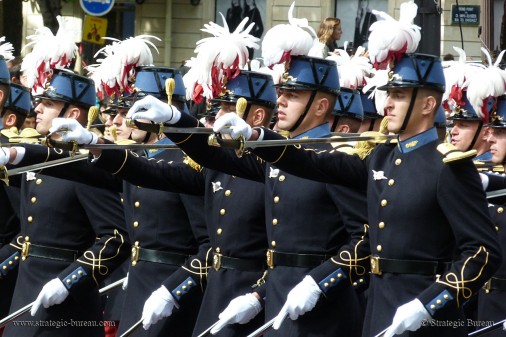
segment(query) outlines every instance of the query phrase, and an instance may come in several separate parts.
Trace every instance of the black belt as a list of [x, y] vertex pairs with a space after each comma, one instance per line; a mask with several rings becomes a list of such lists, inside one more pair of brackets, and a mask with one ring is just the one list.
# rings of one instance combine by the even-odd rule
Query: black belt
[[80, 252], [75, 250], [71, 250], [59, 248], [51, 247], [36, 245], [27, 241], [23, 243], [22, 252], [22, 259], [25, 260], [28, 256], [48, 259], [69, 262], [73, 262], [79, 258], [83, 254]]
[[488, 281], [486, 282], [483, 288], [487, 291], [494, 290], [506, 291], [506, 279], [501, 279], [493, 277]]
[[330, 257], [326, 255], [314, 254], [304, 254], [286, 253], [274, 251], [270, 249], [267, 252], [267, 264], [270, 268], [274, 268], [276, 266], [301, 267], [308, 268], [313, 268], [321, 264]]
[[426, 261], [406, 260], [388, 259], [375, 256], [371, 256], [370, 262], [371, 264], [371, 273], [377, 275], [384, 273], [411, 274], [433, 275], [442, 274], [451, 267], [451, 262]]
[[142, 248], [137, 246], [132, 246], [132, 253], [131, 257], [132, 261], [132, 264], [134, 267], [138, 260], [143, 261], [172, 265], [181, 266], [185, 263], [189, 256], [190, 255], [186, 255], [177, 253], [161, 251]]
[[213, 253], [213, 268], [217, 271], [222, 268], [227, 269], [232, 269], [242, 271], [264, 271], [266, 268], [265, 261], [258, 259], [249, 259], [235, 258], [222, 255], [218, 253]]

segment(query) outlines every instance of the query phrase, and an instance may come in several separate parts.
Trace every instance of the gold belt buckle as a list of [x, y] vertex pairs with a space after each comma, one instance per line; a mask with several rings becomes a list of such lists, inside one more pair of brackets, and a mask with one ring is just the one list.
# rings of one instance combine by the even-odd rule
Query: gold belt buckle
[[487, 292], [485, 293], [489, 293], [491, 289], [491, 279], [490, 279], [484, 284], [483, 289]]
[[371, 256], [370, 260], [371, 268], [371, 273], [377, 275], [382, 275], [382, 270], [381, 272], [380, 267], [379, 260], [380, 260], [379, 256]]
[[221, 268], [221, 256], [223, 256], [219, 253], [214, 253], [213, 256], [213, 268], [216, 272], [217, 271]]
[[132, 266], [134, 266], [137, 264], [139, 257], [139, 252], [140, 248], [139, 243], [137, 240], [132, 247], [131, 250], [131, 256]]
[[27, 258], [29, 254], [29, 250], [30, 244], [28, 237], [27, 237], [23, 243], [22, 246], [21, 254], [23, 262]]
[[273, 260], [274, 250], [270, 249], [268, 249], [266, 253], [266, 263], [269, 268], [274, 268], [274, 262]]

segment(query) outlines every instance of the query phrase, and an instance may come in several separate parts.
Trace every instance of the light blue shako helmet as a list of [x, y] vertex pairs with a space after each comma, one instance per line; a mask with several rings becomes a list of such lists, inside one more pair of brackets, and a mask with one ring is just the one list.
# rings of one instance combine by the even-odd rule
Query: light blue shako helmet
[[295, 124], [289, 131], [291, 132], [297, 129], [306, 116], [309, 109], [312, 104], [317, 92], [322, 91], [335, 95], [339, 95], [340, 89], [339, 79], [337, 67], [335, 61], [313, 57], [303, 56], [292, 56], [290, 62], [285, 62], [286, 72], [282, 75], [280, 83], [274, 86], [282, 89], [291, 90], [300, 90], [311, 91], [311, 95], [307, 103], [304, 111]]
[[502, 96], [497, 97], [496, 104], [495, 108], [489, 116], [489, 123], [486, 125], [493, 128], [506, 128], [506, 95], [502, 95]]
[[0, 116], [3, 117], [8, 110], [13, 112], [17, 115], [16, 122], [16, 128], [20, 129], [29, 113], [31, 109], [31, 97], [29, 89], [18, 84], [12, 83], [10, 86], [10, 93], [6, 101]]
[[333, 121], [333, 125], [331, 127], [331, 131], [335, 131], [335, 129], [338, 123], [339, 117], [350, 117], [358, 120], [363, 122], [364, 116], [364, 110], [362, 104], [359, 90], [342, 87], [339, 96], [338, 96], [332, 113], [335, 117]]
[[483, 124], [489, 122], [486, 120], [492, 111], [495, 106], [495, 97], [488, 97], [486, 100], [484, 109], [487, 111], [486, 115], [481, 112], [477, 112], [468, 99], [467, 90], [462, 90], [461, 93], [462, 95], [458, 101], [456, 100], [457, 105], [453, 108], [448, 119], [452, 121], [459, 120], [472, 121], [478, 123], [479, 125], [475, 132], [472, 140], [466, 151], [472, 150], [475, 145], [481, 133]]
[[186, 95], [185, 88], [182, 76], [179, 70], [167, 67], [142, 66], [136, 68], [134, 84], [134, 99], [137, 100], [149, 95], [153, 96], [161, 100], [167, 101], [166, 82], [168, 79], [173, 78], [175, 83], [175, 87], [172, 96], [172, 100], [181, 103], [178, 108], [182, 108], [188, 114], [188, 109], [186, 103]]
[[76, 74], [68, 70], [58, 69], [54, 70], [49, 83], [44, 90], [42, 94], [38, 95], [34, 95], [34, 98], [61, 101], [65, 103], [58, 117], [63, 117], [63, 116], [69, 105], [75, 105], [81, 108], [88, 109], [92, 106], [94, 106], [96, 101], [96, 94], [94, 82], [89, 78]]
[[234, 103], [240, 98], [246, 99], [247, 105], [242, 118], [246, 120], [252, 105], [260, 105], [265, 107], [275, 109], [277, 102], [277, 96], [272, 77], [271, 75], [259, 72], [243, 70], [240, 70], [239, 74], [224, 84], [222, 92], [216, 97], [211, 99], [211, 103], [219, 102]]
[[414, 106], [417, 94], [419, 88], [428, 88], [439, 92], [444, 93], [445, 89], [445, 79], [440, 59], [433, 55], [413, 53], [414, 54], [404, 54], [395, 64], [393, 68], [389, 73], [388, 84], [376, 88], [379, 90], [386, 90], [398, 88], [413, 88], [411, 100], [405, 117], [399, 133], [405, 130]]

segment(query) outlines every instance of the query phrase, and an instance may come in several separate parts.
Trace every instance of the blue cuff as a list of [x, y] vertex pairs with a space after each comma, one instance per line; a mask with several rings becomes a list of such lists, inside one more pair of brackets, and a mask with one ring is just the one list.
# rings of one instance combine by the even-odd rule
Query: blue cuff
[[78, 267], [78, 268], [68, 275], [63, 279], [63, 282], [67, 289], [69, 289], [74, 285], [83, 277], [87, 275], [87, 274], [83, 267]]
[[319, 287], [325, 295], [330, 289], [334, 287], [340, 282], [345, 279], [347, 279], [346, 275], [341, 268], [340, 268], [330, 274], [318, 283]]
[[0, 273], [2, 276], [6, 276], [11, 270], [18, 266], [20, 257], [20, 252], [16, 252], [10, 256], [0, 264]]
[[187, 294], [190, 290], [192, 288], [196, 286], [197, 284], [193, 279], [192, 277], [189, 277], [174, 289], [171, 292], [171, 293], [175, 299], [179, 301], [183, 295]]
[[450, 301], [454, 299], [453, 297], [448, 290], [444, 290], [427, 304], [426, 303], [425, 307], [431, 316], [433, 316], [437, 310], [441, 309], [442, 308]]

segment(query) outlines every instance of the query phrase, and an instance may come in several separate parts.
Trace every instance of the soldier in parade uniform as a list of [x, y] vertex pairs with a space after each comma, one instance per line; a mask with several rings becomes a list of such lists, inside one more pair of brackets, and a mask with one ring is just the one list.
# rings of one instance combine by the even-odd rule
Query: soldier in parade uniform
[[[162, 298], [163, 290], [155, 290], [163, 283], [163, 287], [170, 290], [180, 310], [175, 310], [172, 316], [152, 326], [146, 331], [135, 333], [141, 336], [190, 336], [193, 330], [205, 286], [205, 257], [209, 248], [207, 231], [203, 214], [203, 197], [147, 189], [123, 180], [115, 167], [109, 165], [105, 171], [83, 163], [72, 163], [64, 166], [51, 167], [43, 170], [45, 174], [97, 186], [122, 193], [126, 223], [130, 240], [133, 244], [128, 280], [125, 284], [125, 297], [123, 305], [120, 309], [121, 317], [118, 334], [122, 334], [143, 316], [143, 307], [138, 300], [145, 301], [154, 290], [158, 299]], [[135, 95], [140, 96], [149, 94], [166, 101], [165, 81], [170, 78], [175, 78], [176, 88], [172, 100], [180, 109], [184, 110], [184, 88], [181, 76], [178, 71], [170, 68], [145, 66], [136, 68]], [[124, 117], [128, 108], [132, 103], [133, 95], [124, 95], [109, 107], [115, 125], [123, 125], [117, 141], [119, 143], [129, 138], [139, 143], [166, 145], [170, 146], [170, 141], [162, 135], [130, 128], [125, 125]], [[154, 162], [163, 161], [171, 163], [182, 163], [184, 159], [180, 150], [175, 148], [139, 151], [131, 154], [136, 158], [145, 157]], [[69, 153], [56, 150], [43, 150], [30, 146], [26, 146], [26, 154], [21, 163], [28, 164], [40, 161], [68, 157]], [[129, 151], [119, 149], [105, 152], [118, 152], [122, 155]], [[171, 217], [167, 217], [160, 209], [170, 210]], [[68, 122], [60, 119], [64, 123]]]
[[[449, 326], [444, 322], [463, 320], [461, 305], [480, 288], [498, 268], [501, 258], [497, 237], [487, 209], [487, 205], [476, 170], [470, 159], [439, 141], [433, 127], [435, 114], [440, 103], [445, 82], [439, 59], [427, 55], [411, 54], [403, 56], [395, 65], [387, 85], [378, 88], [389, 91], [385, 107], [388, 114], [388, 131], [399, 134], [398, 141], [378, 145], [364, 161], [359, 157], [327, 152], [317, 153], [292, 146], [255, 149], [256, 154], [295, 174], [311, 179], [367, 188], [370, 230], [369, 235], [371, 250], [371, 279], [363, 336], [372, 336], [389, 327], [384, 336], [398, 334], [411, 335], [408, 330], [414, 331], [426, 325], [412, 335], [436, 336], [466, 336], [466, 324]], [[278, 135], [268, 130], [245, 130], [238, 133], [250, 139], [279, 139]], [[215, 124], [216, 130], [235, 123], [236, 119], [230, 115], [231, 122]], [[398, 186], [409, 186], [409, 189], [399, 190]]]
[[[503, 262], [498, 270], [485, 284], [478, 294], [477, 322], [498, 322], [506, 319], [506, 263], [503, 257]], [[506, 125], [503, 118], [506, 114], [506, 96], [502, 96], [497, 99], [496, 108], [490, 115], [489, 131], [487, 135], [487, 142], [491, 145], [492, 163], [496, 165], [504, 166], [506, 161]], [[506, 215], [504, 203], [499, 204], [489, 204], [489, 210], [497, 231], [502, 251], [502, 257], [506, 256]], [[504, 331], [497, 331], [487, 334], [491, 336], [504, 336]], [[504, 175], [500, 177], [493, 174], [492, 179], [496, 176], [500, 180], [504, 180]], [[495, 188], [504, 188], [504, 185], [500, 186], [495, 185]]]
[[[46, 176], [28, 171], [21, 179], [21, 231], [8, 248], [20, 251], [20, 255], [13, 256], [12, 261], [19, 264], [19, 271], [10, 311], [14, 311], [34, 301], [31, 310], [32, 318], [22, 317], [32, 322], [23, 326], [11, 324], [5, 328], [4, 336], [75, 336], [82, 333], [88, 336], [103, 336], [102, 317], [98, 286], [127, 256], [129, 249], [128, 238], [124, 229], [124, 218], [119, 195], [105, 190]], [[37, 132], [47, 135], [52, 119], [58, 116], [78, 120], [81, 124], [86, 122], [88, 108], [95, 104], [95, 88], [90, 79], [62, 70], [54, 72], [50, 84], [42, 94], [36, 108], [38, 115]], [[12, 157], [12, 164], [20, 164]], [[20, 155], [24, 152], [18, 148]]]
[[[205, 266], [212, 265], [208, 272], [207, 285], [200, 312], [193, 335], [197, 336], [219, 319], [217, 315], [235, 297], [249, 293], [265, 275], [265, 254], [267, 247], [264, 219], [264, 188], [263, 184], [200, 167], [194, 161], [192, 165], [172, 163], [162, 160], [145, 160], [125, 151], [109, 151], [92, 150], [93, 155], [100, 156], [92, 163], [98, 167], [116, 171], [116, 174], [137, 185], [150, 186], [154, 188], [200, 195], [204, 195], [208, 229], [212, 250], [209, 254], [209, 260], [203, 262]], [[242, 71], [240, 75], [228, 82], [226, 88], [231, 94], [221, 96], [214, 101], [234, 108], [238, 97], [246, 98], [252, 112], [243, 116], [253, 125], [268, 125], [276, 100], [276, 95], [270, 75], [246, 71]], [[251, 331], [263, 321], [263, 315], [259, 315], [248, 324], [226, 326], [220, 331], [219, 336], [236, 336]], [[207, 135], [193, 135], [189, 146], [207, 147]], [[197, 125], [197, 119], [185, 113], [191, 125]], [[166, 105], [150, 97], [152, 104], [163, 107]], [[177, 137], [187, 138], [188, 135], [169, 134], [175, 141]], [[143, 176], [137, 173], [144, 172]]]
[[[22, 87], [11, 83], [9, 88], [9, 80], [10, 76], [4, 58], [0, 56], [0, 100], [0, 106], [3, 129], [0, 133], [0, 143], [8, 143], [10, 134], [8, 131], [11, 127], [15, 127], [19, 128], [23, 123], [24, 118], [30, 109], [31, 104], [29, 91]], [[19, 215], [20, 193], [19, 188], [16, 187], [0, 186], [0, 202], [2, 206], [0, 213], [0, 248], [7, 244], [19, 233], [20, 227]], [[17, 276], [17, 264], [12, 266], [8, 264], [12, 259], [14, 255], [20, 257], [16, 252], [4, 250], [4, 254], [0, 255], [0, 285], [2, 289], [2, 296], [0, 296], [0, 316], [3, 317], [8, 314]], [[3, 330], [1, 327], [0, 334]]]

